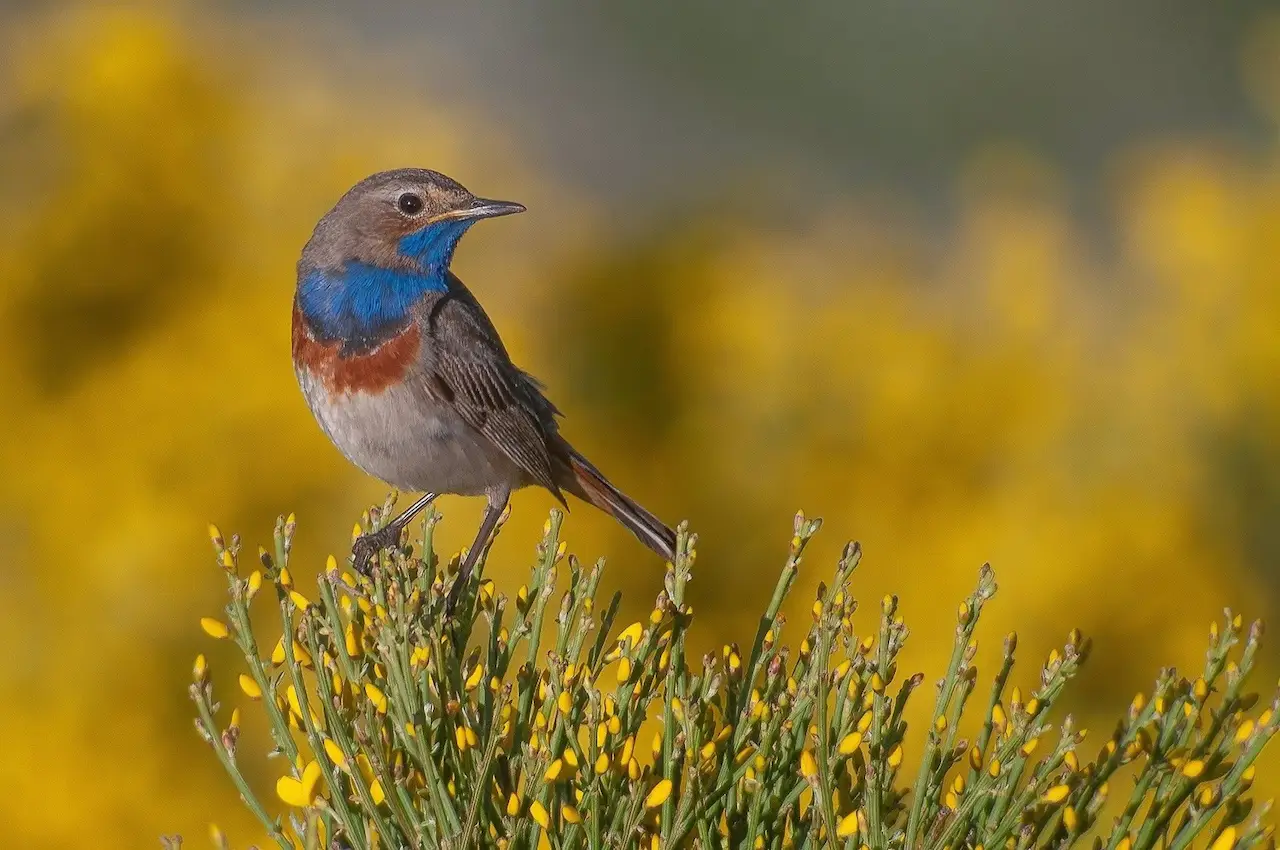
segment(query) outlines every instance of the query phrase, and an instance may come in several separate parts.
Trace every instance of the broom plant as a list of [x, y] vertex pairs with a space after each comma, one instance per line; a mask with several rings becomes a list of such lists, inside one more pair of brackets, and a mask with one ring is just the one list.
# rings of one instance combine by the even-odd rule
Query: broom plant
[[[426, 517], [415, 545], [383, 554], [368, 578], [330, 559], [315, 600], [306, 598], [293, 585], [294, 517], [278, 520], [273, 548], [246, 559], [239, 541], [211, 528], [214, 551], [229, 587], [225, 618], [201, 621], [210, 637], [234, 641], [245, 658], [235, 693], [215, 691], [204, 655], [196, 659], [191, 690], [200, 731], [270, 840], [281, 848], [793, 848], [1063, 848], [1083, 842], [1109, 850], [1210, 846], [1216, 850], [1274, 845], [1268, 805], [1249, 798], [1256, 758], [1280, 725], [1276, 694], [1264, 699], [1247, 689], [1263, 630], [1230, 613], [1211, 627], [1204, 669], [1191, 678], [1161, 670], [1149, 697], [1138, 695], [1091, 760], [1084, 754], [1086, 731], [1052, 710], [1089, 655], [1090, 640], [1076, 631], [1042, 663], [1035, 689], [1009, 688], [1018, 639], [1010, 633], [994, 677], [980, 677], [974, 663], [980, 617], [997, 589], [991, 568], [981, 569], [975, 591], [957, 608], [954, 645], [943, 677], [916, 700], [933, 700], [928, 726], [908, 736], [907, 705], [926, 677], [898, 670], [908, 631], [893, 595], [880, 601], [876, 627], [861, 633], [851, 583], [862, 552], [850, 543], [786, 644], [782, 610], [820, 521], [797, 515], [786, 561], [754, 635], [700, 658], [687, 658], [685, 646], [693, 618], [684, 593], [695, 563], [695, 537], [682, 527], [675, 557], [647, 619], [618, 623], [620, 596], [598, 599], [603, 563], [586, 566], [565, 551], [559, 512], [551, 513], [527, 583], [509, 595], [485, 577], [482, 559], [452, 618], [443, 611], [457, 562], [442, 563], [432, 548], [438, 513]], [[265, 715], [280, 774], [269, 794], [253, 786], [263, 764], [240, 748], [241, 710], [223, 707], [234, 701]], [[279, 641], [271, 648], [256, 640], [268, 617], [278, 617]], [[365, 524], [376, 528], [392, 516], [390, 499]]]

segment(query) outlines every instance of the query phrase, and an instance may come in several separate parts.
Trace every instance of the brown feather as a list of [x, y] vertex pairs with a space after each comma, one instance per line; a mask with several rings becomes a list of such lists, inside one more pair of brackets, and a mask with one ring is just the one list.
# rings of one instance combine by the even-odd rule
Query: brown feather
[[617, 488], [592, 464], [568, 444], [562, 441], [567, 457], [567, 464], [562, 475], [562, 486], [571, 493], [612, 516], [657, 554], [670, 561], [675, 559], [676, 533], [657, 517]]
[[403, 330], [380, 343], [369, 351], [353, 355], [342, 355], [342, 341], [323, 342], [316, 339], [300, 309], [295, 305], [293, 314], [292, 335], [292, 350], [294, 363], [320, 378], [325, 389], [334, 396], [355, 392], [378, 393], [402, 380], [417, 359], [421, 343], [421, 333], [416, 323], [408, 323]]

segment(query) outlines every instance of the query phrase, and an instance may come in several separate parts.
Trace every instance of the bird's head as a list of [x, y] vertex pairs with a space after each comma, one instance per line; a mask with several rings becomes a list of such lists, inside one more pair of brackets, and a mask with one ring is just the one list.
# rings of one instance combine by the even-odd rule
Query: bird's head
[[460, 184], [439, 172], [423, 169], [402, 169], [375, 174], [354, 185], [320, 221], [303, 253], [303, 265], [313, 269], [335, 269], [354, 263], [412, 273], [440, 275], [447, 269], [458, 240], [472, 224], [481, 219], [521, 212], [526, 208], [518, 203], [478, 198]]
[[458, 240], [476, 220], [524, 211], [522, 204], [478, 198], [446, 175], [425, 169], [404, 169], [376, 174], [353, 186], [320, 221], [304, 249], [298, 265], [297, 306], [314, 331], [325, 339], [368, 340], [403, 326], [415, 304], [428, 292], [447, 292], [449, 285], [448, 269]]

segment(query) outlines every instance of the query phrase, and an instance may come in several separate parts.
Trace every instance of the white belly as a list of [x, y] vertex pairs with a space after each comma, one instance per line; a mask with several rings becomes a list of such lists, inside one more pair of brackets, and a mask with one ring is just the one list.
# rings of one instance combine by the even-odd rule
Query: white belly
[[312, 411], [324, 432], [346, 457], [365, 472], [403, 490], [442, 494], [479, 495], [498, 488], [517, 488], [524, 483], [517, 467], [481, 433], [461, 419], [451, 407], [439, 403], [424, 394], [402, 386], [372, 394], [359, 391], [332, 398], [313, 376], [299, 372], [299, 381]]

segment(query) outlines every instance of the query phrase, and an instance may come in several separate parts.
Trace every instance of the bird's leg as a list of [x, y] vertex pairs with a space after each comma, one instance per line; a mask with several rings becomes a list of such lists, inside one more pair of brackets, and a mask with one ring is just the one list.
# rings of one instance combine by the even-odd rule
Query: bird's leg
[[448, 596], [445, 609], [446, 614], [452, 614], [464, 588], [468, 583], [473, 569], [480, 553], [491, 536], [509, 501], [509, 491], [497, 495], [491, 494], [486, 505], [486, 509], [475, 540], [467, 552]]
[[369, 575], [378, 552], [385, 548], [398, 546], [403, 529], [418, 514], [437, 498], [436, 493], [426, 493], [398, 516], [379, 530], [361, 535], [354, 543], [352, 548], [353, 564], [356, 570], [365, 575]]

